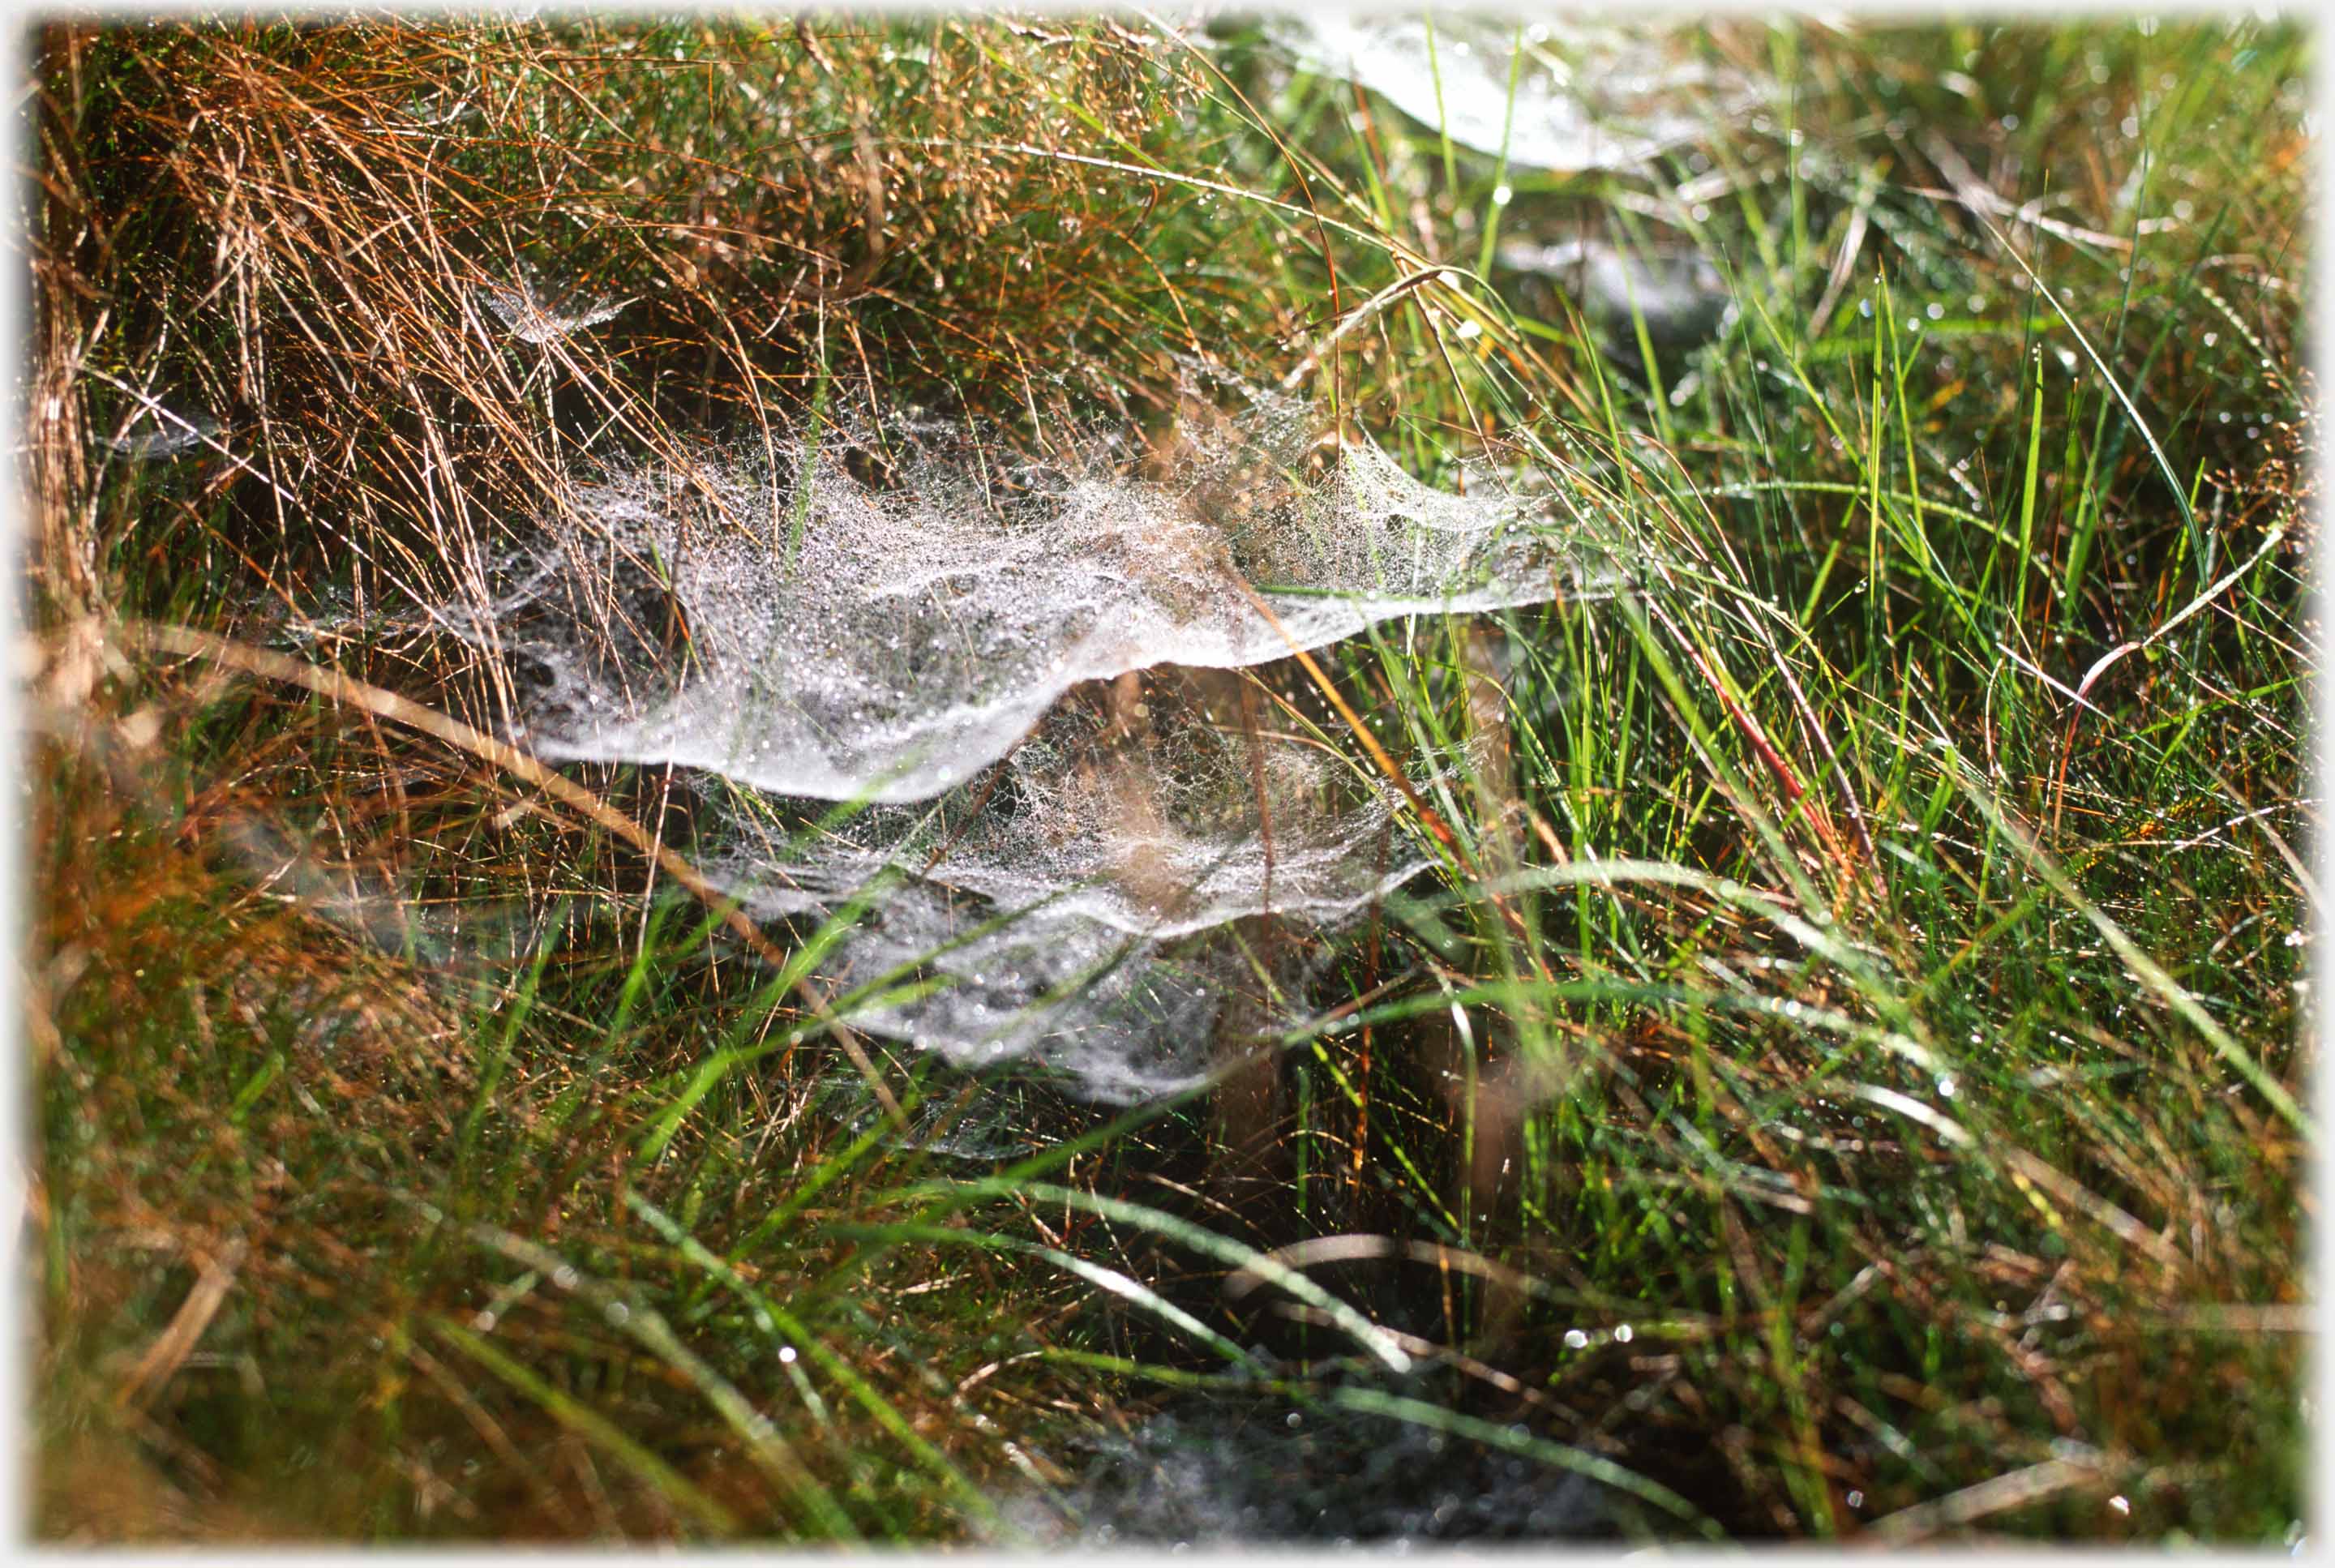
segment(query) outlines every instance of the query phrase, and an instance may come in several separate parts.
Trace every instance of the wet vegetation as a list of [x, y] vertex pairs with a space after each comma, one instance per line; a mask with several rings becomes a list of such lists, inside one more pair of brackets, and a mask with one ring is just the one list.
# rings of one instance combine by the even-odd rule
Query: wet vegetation
[[[54, 1540], [1061, 1540], [1515, 1536], [2292, 1541], [2301, 1529], [2311, 1071], [2308, 739], [2315, 405], [2306, 363], [2309, 34], [2286, 22], [1728, 25], [1624, 38], [1662, 134], [1552, 169], [1512, 160], [1532, 86], [1621, 36], [1436, 18], [1428, 88], [1352, 72], [1293, 23], [814, 15], [795, 20], [56, 23], [39, 29], [28, 104], [27, 803], [34, 1530]], [[1246, 917], [1229, 929], [1246, 991], [1217, 1017], [1208, 1083], [1125, 1107], [1039, 1071], [967, 1071], [852, 1021], [883, 1001], [821, 964], [859, 911], [760, 918], [709, 877], [741, 791], [701, 769], [539, 760], [513, 740], [530, 673], [434, 615], [517, 547], [578, 470], [763, 444], [851, 405], [954, 422], [1014, 464], [1113, 428], [1130, 474], [1226, 418], [1195, 380], [1306, 398], [1325, 452], [1367, 437], [1431, 487], [1553, 484], [1597, 523], [1597, 593], [1375, 625], [1325, 650], [1207, 678], [1224, 727], [1317, 754], [1391, 799], [1390, 839], [1429, 866], [1343, 925]], [[1070, 693], [1126, 757], [1187, 679], [1161, 669]], [[693, 628], [650, 594], [628, 634], [686, 660]], [[1449, 131], [1501, 90], [1505, 150]], [[1226, 522], [1306, 464], [1215, 493]]]

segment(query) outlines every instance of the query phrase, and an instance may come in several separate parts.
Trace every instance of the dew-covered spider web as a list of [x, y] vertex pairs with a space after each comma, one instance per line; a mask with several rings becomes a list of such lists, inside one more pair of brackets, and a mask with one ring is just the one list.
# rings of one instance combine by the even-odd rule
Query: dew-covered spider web
[[1352, 81], [1380, 93], [1412, 120], [1511, 168], [1637, 172], [1652, 168], [1664, 154], [1707, 139], [1712, 128], [1749, 115], [1774, 90], [1732, 65], [1698, 52], [1680, 30], [1646, 19], [1546, 15], [1525, 26], [1509, 18], [1417, 11], [1344, 12], [1325, 8], [1309, 16], [1275, 18], [1271, 34], [1306, 71]]
[[524, 738], [547, 759], [694, 766], [779, 795], [893, 802], [929, 799], [997, 760], [1071, 687], [1158, 665], [1240, 668], [1317, 648], [1399, 615], [1509, 607], [1581, 589], [1577, 527], [1484, 474], [1466, 495], [1422, 485], [1366, 438], [1323, 446], [1293, 406], [1263, 403], [1224, 431], [1222, 445], [1132, 460], [1124, 449], [1033, 460], [945, 421], [828, 422], [681, 462], [644, 466], [574, 487], [533, 551], [509, 563], [480, 633], [530, 679]]
[[784, 808], [737, 814], [733, 842], [708, 868], [757, 915], [819, 922], [858, 907], [823, 970], [839, 993], [876, 986], [848, 1015], [853, 1027], [939, 1053], [961, 1068], [1013, 1060], [1052, 1070], [1089, 1098], [1128, 1102], [1194, 1085], [1246, 1042], [1232, 1034], [1292, 1020], [1312, 935], [1351, 919], [1428, 863], [1395, 822], [1390, 794], [1284, 711], [1264, 715], [1234, 675], [1172, 671], [1058, 704], [1031, 738], [982, 776], [927, 806], [877, 806], [835, 824]]
[[1486, 467], [1429, 487], [1363, 437], [1328, 435], [1303, 405], [1255, 396], [1172, 441], [1084, 436], [1032, 456], [957, 422], [824, 415], [728, 446], [604, 473], [560, 496], [531, 543], [499, 563], [483, 614], [451, 618], [515, 676], [518, 737], [548, 759], [678, 765], [720, 775], [707, 867], [758, 915], [811, 932], [839, 923], [818, 976], [856, 1028], [971, 1066], [1011, 1061], [1053, 1070], [1090, 1098], [1130, 1101], [1199, 1081], [1230, 1045], [1299, 1011], [1313, 935], [1356, 916], [1427, 863], [1338, 720], [1285, 668], [1277, 686], [1245, 674], [1400, 617], [1482, 612], [1600, 591], [1587, 513], [1554, 486], [1527, 489]]

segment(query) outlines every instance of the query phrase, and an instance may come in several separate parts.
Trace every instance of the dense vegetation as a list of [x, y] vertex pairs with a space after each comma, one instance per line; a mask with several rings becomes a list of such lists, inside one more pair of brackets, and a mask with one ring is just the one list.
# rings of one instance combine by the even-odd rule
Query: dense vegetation
[[[1624, 1533], [2288, 1540], [2301, 1510], [2311, 870], [2306, 858], [2313, 398], [2305, 363], [2308, 36], [2284, 23], [1727, 26], [1671, 40], [1674, 56], [1762, 89], [1644, 167], [1545, 173], [1456, 142], [1240, 22], [1179, 37], [1131, 20], [784, 20], [53, 24], [38, 34], [31, 127], [27, 766], [37, 1531], [52, 1538], [954, 1538], [1024, 1529], [1093, 1433], [1198, 1397], [1375, 1413], [1621, 1484]], [[657, 452], [851, 399], [940, 411], [1042, 450], [1055, 429], [1189, 424], [1193, 363], [1272, 385], [1300, 370], [1327, 431], [1367, 431], [1424, 480], [1456, 486], [1463, 460], [1567, 475], [1629, 538], [1625, 592], [1368, 634], [1302, 669], [1252, 679], [1359, 769], [1412, 769], [1401, 825], [1438, 866], [1322, 952], [1259, 1076], [1125, 1114], [863, 1044], [798, 982], [802, 936], [693, 895], [693, 834], [722, 781], [671, 768], [544, 767], [500, 745], [510, 674], [421, 614], [526, 523], [577, 449]], [[1701, 261], [1733, 308], [1679, 338], [1503, 256], [1578, 239]], [[532, 338], [481, 329], [500, 315], [623, 300], [609, 319]], [[1400, 1345], [1420, 1371], [1390, 1393], [1351, 1365], [1357, 1345]], [[1308, 1265], [1303, 1241], [1384, 1237]]]

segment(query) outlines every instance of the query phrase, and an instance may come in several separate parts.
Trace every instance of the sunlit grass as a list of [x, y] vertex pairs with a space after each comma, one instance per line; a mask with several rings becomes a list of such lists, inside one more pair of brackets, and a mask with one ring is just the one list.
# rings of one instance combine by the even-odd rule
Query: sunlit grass
[[[1224, 1389], [1394, 1418], [1613, 1486], [1617, 1532], [2284, 1541], [2301, 1514], [2308, 913], [2303, 590], [2313, 531], [2312, 392], [2300, 366], [2309, 199], [2300, 29], [2246, 24], [1724, 27], [1693, 48], [1776, 83], [1771, 107], [1640, 174], [1511, 169], [1230, 24], [1187, 44], [1128, 24], [874, 21], [45, 30], [32, 460], [34, 935], [28, 992], [39, 1137], [39, 1529], [52, 1537], [1009, 1539], [1075, 1471], [1080, 1433]], [[1616, 592], [1483, 619], [1395, 624], [1257, 680], [1262, 711], [1409, 791], [1402, 825], [1439, 864], [1326, 950], [1292, 1023], [1216, 1093], [1113, 1117], [1035, 1085], [985, 1087], [849, 1031], [858, 992], [809, 992], [817, 931], [749, 930], [687, 879], [712, 781], [672, 769], [571, 769], [565, 795], [346, 683], [266, 680], [266, 659], [166, 657], [137, 623], [179, 624], [307, 661], [490, 734], [509, 714], [510, 674], [428, 624], [602, 437], [668, 456], [707, 430], [748, 441], [839, 387], [985, 420], [1036, 450], [1072, 422], [1168, 423], [1183, 355], [1298, 390], [1439, 484], [1485, 460], [1589, 519]], [[1700, 255], [1734, 303], [1710, 341], [1683, 345], [1499, 261], [1501, 244], [1582, 237]], [[538, 345], [489, 334], [486, 293], [530, 276], [602, 324]], [[111, 451], [148, 399], [224, 425], [169, 465]]]

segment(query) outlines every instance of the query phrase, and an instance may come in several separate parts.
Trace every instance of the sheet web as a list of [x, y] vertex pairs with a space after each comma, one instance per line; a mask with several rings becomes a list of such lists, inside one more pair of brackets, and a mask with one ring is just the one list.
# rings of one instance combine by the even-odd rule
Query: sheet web
[[1308, 733], [1258, 721], [1226, 673], [1171, 671], [1064, 700], [994, 769], [928, 806], [876, 806], [828, 827], [784, 808], [736, 826], [731, 847], [712, 858], [710, 872], [759, 916], [826, 919], [872, 892], [868, 908], [828, 954], [828, 983], [846, 989], [893, 981], [905, 995], [853, 1011], [853, 1026], [943, 1054], [961, 1067], [1018, 1060], [1055, 1070], [1088, 1097], [1127, 1101], [1195, 1084], [1236, 1041], [1226, 1031], [1267, 1021], [1277, 1002], [1264, 988], [1301, 988], [1308, 961], [1303, 936], [1346, 922], [1427, 863], [1396, 825], [1390, 798]]
[[1390, 791], [1354, 766], [1328, 724], [1234, 676], [1405, 615], [1485, 611], [1594, 590], [1581, 526], [1549, 495], [1522, 495], [1480, 470], [1448, 490], [1423, 485], [1368, 440], [1324, 441], [1301, 405], [1262, 399], [1173, 450], [1095, 436], [1037, 460], [939, 420], [820, 419], [772, 440], [606, 475], [564, 496], [535, 544], [502, 563], [489, 608], [463, 634], [498, 651], [525, 692], [521, 738], [548, 759], [683, 764], [730, 781], [709, 868], [759, 915], [811, 924], [864, 904], [824, 964], [838, 994], [888, 975], [912, 982], [862, 998], [852, 1025], [973, 1066], [1012, 1060], [1054, 1070], [1090, 1098], [1126, 1102], [1185, 1086], [1303, 990], [1304, 938], [1350, 919], [1426, 863], [1396, 825]]

